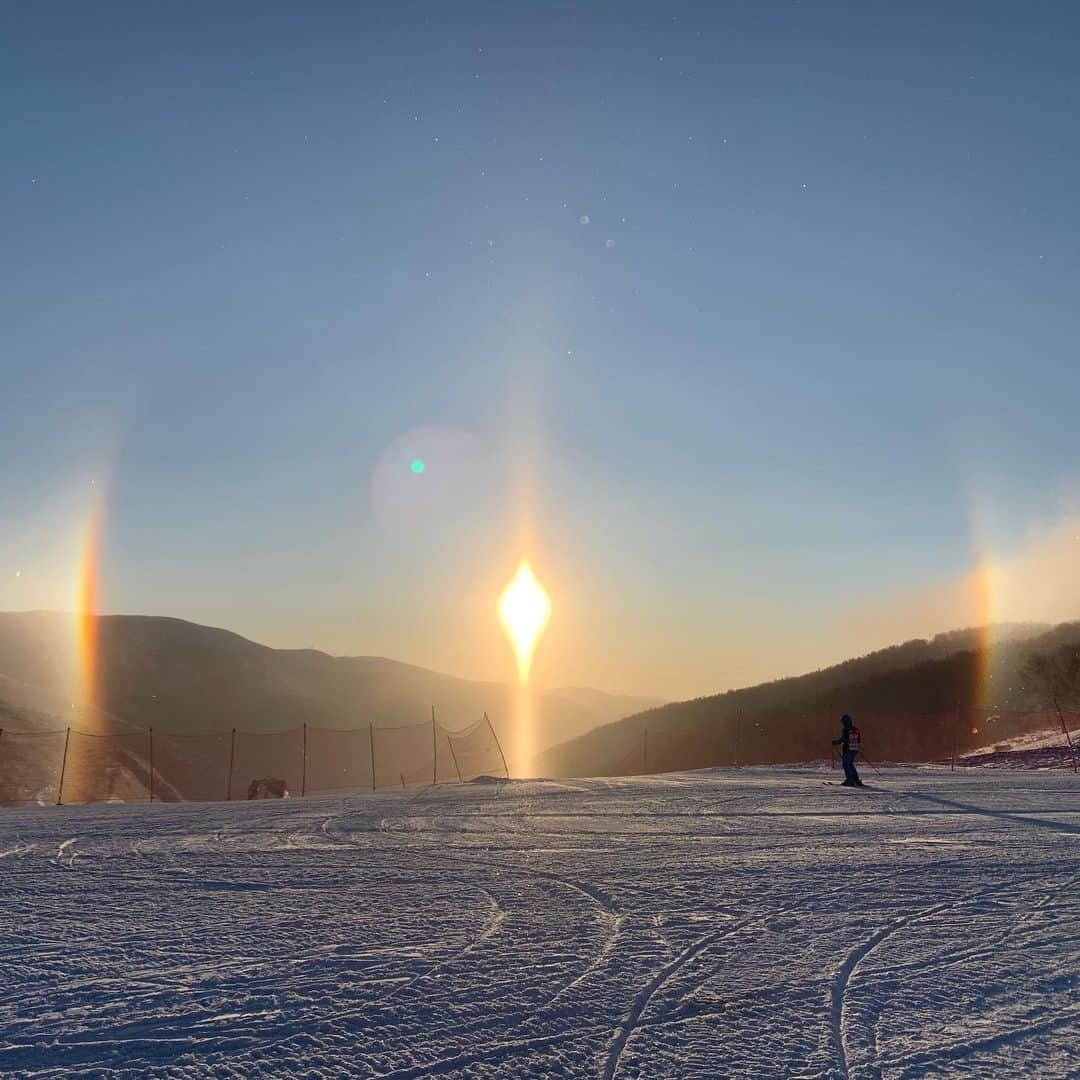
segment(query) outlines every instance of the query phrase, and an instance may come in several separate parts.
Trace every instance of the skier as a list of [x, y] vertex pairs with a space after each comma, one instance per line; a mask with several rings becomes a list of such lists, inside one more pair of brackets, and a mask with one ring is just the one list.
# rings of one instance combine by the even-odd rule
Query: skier
[[842, 761], [845, 777], [842, 786], [863, 786], [862, 782], [855, 767], [855, 759], [860, 749], [861, 738], [859, 729], [855, 727], [850, 715], [844, 714], [841, 719], [842, 729], [841, 737], [832, 741], [832, 746], [842, 746]]

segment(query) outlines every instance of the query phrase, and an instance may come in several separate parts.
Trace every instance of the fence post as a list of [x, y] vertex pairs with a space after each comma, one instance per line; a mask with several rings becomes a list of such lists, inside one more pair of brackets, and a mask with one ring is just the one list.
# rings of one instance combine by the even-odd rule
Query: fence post
[[152, 726], [149, 729], [149, 759], [150, 773], [149, 796], [149, 801], [153, 804], [154, 798], [154, 769], [153, 746], [153, 731]]
[[436, 724], [436, 712], [435, 707], [433, 704], [431, 709], [432, 717], [433, 753], [433, 777], [432, 786], [437, 785], [437, 747]]
[[453, 746], [449, 733], [447, 735], [448, 743], [459, 781], [459, 784], [463, 782]]
[[236, 730], [234, 726], [231, 732], [231, 739], [229, 769], [226, 800], [231, 802], [231, 795], [233, 772], [235, 754]]
[[958, 702], [956, 709], [956, 715], [952, 733], [952, 744], [951, 765], [950, 772], [955, 771], [958, 731], [962, 719], [961, 708]]
[[372, 771], [372, 791], [376, 790], [375, 750], [374, 747], [373, 722], [369, 722], [369, 728], [370, 748]]
[[303, 798], [306, 794], [306, 781], [307, 759], [307, 725], [304, 721], [303, 728], [303, 749], [302, 772], [302, 788], [301, 795]]
[[1056, 695], [1055, 694], [1054, 699], [1055, 706], [1064, 734], [1065, 734], [1072, 759], [1074, 774], [1078, 772], [1076, 752], [1071, 739], [1071, 735]]
[[486, 711], [483, 714], [485, 720], [488, 724], [490, 730], [500, 755], [504, 768], [504, 775], [507, 780], [509, 779], [508, 767], [506, 761], [505, 756], [502, 750], [500, 742]]
[[64, 780], [66, 769], [66, 762], [71, 730], [69, 725], [66, 731], [65, 743], [59, 780], [57, 805], [61, 805]]

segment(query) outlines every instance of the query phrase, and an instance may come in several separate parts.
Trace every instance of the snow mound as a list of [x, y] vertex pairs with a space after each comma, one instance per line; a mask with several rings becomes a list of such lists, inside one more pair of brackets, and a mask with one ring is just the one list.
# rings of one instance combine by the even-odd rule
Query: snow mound
[[[976, 750], [957, 758], [957, 766], [1040, 770], [1073, 768], [1073, 754], [1061, 728], [1016, 736], [995, 744], [992, 748]], [[1075, 734], [1072, 745], [1080, 759], [1080, 745]]]

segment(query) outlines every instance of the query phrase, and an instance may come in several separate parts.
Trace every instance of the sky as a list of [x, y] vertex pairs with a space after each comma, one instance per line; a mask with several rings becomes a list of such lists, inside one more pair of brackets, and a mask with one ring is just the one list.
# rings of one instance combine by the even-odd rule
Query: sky
[[[0, 8], [0, 379], [0, 609], [71, 608], [90, 535], [100, 530], [99, 611], [171, 615], [229, 628], [271, 645], [388, 656], [469, 678], [514, 679], [516, 665], [494, 611], [499, 591], [525, 556], [552, 597], [551, 623], [533, 662], [538, 682], [683, 698], [806, 670], [900, 640], [994, 618], [1080, 617], [1079, 214], [1077, 207], [1080, 11], [1073, 3], [312, 4], [7, 3]], [[1000, 586], [990, 607], [964, 585], [993, 564]]]

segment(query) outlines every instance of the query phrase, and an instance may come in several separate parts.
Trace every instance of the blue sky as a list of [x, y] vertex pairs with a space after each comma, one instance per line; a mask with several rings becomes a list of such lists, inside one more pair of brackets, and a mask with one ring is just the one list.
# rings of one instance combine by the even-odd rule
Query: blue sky
[[[554, 595], [552, 628], [535, 661], [539, 679], [682, 697], [791, 671], [888, 642], [845, 633], [843, 613], [895, 588], [931, 588], [966, 574], [981, 546], [1009, 556], [1031, 531], [1069, 519], [1080, 456], [1076, 205], [1079, 11], [1071, 4], [740, 3], [717, 5], [282, 5], [8, 4], [0, 14], [0, 184], [5, 256], [0, 263], [0, 363], [3, 375], [0, 608], [64, 606], [87, 513], [105, 495], [104, 610], [170, 614], [228, 626], [270, 643], [389, 655], [472, 677], [510, 677], [514, 666], [493, 616], [496, 591], [525, 553]], [[409, 504], [405, 517], [380, 518], [371, 496], [379, 459]], [[412, 440], [428, 455], [422, 477], [384, 452]]]

